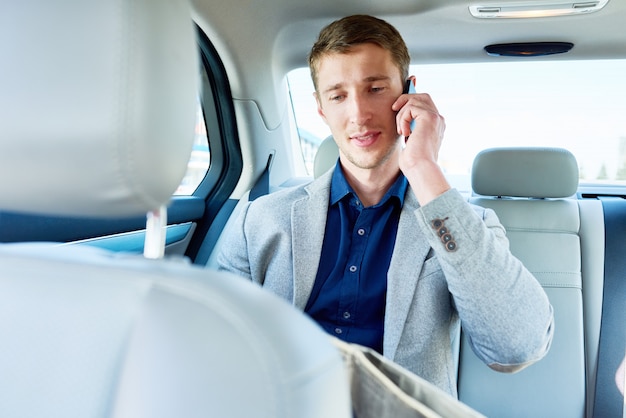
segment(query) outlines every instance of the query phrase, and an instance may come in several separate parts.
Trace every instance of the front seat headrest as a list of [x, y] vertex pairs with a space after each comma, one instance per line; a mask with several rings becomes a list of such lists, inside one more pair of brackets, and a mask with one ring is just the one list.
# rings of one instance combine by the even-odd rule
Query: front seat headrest
[[[193, 142], [198, 89], [197, 77], [190, 76], [198, 73], [198, 53], [189, 9], [184, 3], [159, 0], [109, 0], [49, 2], [12, 2], [10, 7], [3, 8], [0, 29], [0, 49], [3, 53], [0, 78], [0, 210], [17, 211], [56, 215], [104, 217], [142, 215], [167, 203], [184, 175]], [[68, 18], [55, 18], [64, 13]]]

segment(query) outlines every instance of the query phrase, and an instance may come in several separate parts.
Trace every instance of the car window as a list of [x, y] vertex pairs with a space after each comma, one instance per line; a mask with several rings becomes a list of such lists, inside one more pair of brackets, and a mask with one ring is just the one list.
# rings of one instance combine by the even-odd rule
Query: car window
[[203, 112], [200, 103], [198, 103], [196, 114], [195, 131], [195, 137], [191, 154], [186, 173], [174, 195], [192, 195], [205, 176], [209, 168], [210, 162], [210, 154], [206, 127]]
[[[469, 176], [474, 156], [484, 148], [510, 146], [554, 146], [569, 149], [577, 158], [580, 170], [581, 183], [605, 183], [626, 184], [626, 127], [623, 116], [626, 106], [626, 83], [622, 82], [626, 70], [626, 60], [596, 60], [592, 61], [549, 61], [423, 65], [411, 66], [411, 73], [417, 76], [417, 92], [428, 92], [433, 98], [441, 114], [445, 116], [447, 125], [444, 143], [440, 152], [439, 162], [456, 187], [469, 190]], [[301, 147], [308, 167], [312, 167], [311, 149], [330, 133], [317, 113], [308, 68], [302, 68], [289, 72], [288, 79]]]

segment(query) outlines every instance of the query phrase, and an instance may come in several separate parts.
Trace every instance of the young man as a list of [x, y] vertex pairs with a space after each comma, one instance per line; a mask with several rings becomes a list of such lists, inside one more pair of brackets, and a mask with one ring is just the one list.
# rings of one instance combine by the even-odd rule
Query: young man
[[493, 211], [471, 206], [455, 189], [451, 189], [436, 161], [446, 123], [428, 94], [402, 94], [410, 62], [406, 45], [395, 28], [375, 17], [358, 15], [337, 20], [322, 30], [309, 58], [319, 114], [329, 126], [340, 151], [336, 168], [307, 185], [270, 194], [249, 204], [229, 232], [218, 260], [221, 268], [243, 275], [285, 298], [314, 318], [329, 333], [347, 341], [366, 345], [456, 396], [456, 381], [451, 344], [462, 323], [476, 354], [493, 369], [510, 373], [542, 358], [549, 348], [553, 330], [552, 308], [539, 283], [510, 252], [504, 230]]

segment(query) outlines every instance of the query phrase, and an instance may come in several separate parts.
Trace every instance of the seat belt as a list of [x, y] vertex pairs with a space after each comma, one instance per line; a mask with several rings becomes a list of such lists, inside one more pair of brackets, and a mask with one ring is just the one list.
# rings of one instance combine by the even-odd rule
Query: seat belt
[[252, 188], [249, 193], [248, 201], [252, 201], [261, 196], [265, 195], [269, 193], [269, 177], [271, 165], [273, 157], [273, 153], [270, 153], [268, 159], [266, 166], [260, 177]]
[[598, 197], [602, 202], [604, 213], [605, 235], [605, 267], [598, 362], [595, 390], [595, 396], [593, 418], [626, 417], [624, 395], [619, 390], [617, 384], [618, 378], [624, 380], [624, 376], [618, 377], [618, 369], [626, 357], [626, 200], [619, 197]]

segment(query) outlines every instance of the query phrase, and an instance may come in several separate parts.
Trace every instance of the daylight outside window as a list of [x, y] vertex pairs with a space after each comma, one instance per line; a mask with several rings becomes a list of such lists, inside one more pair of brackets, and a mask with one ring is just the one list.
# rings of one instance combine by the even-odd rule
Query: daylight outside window
[[[411, 66], [411, 73], [417, 77], [417, 91], [429, 93], [446, 121], [447, 129], [438, 161], [455, 186], [468, 191], [471, 166], [476, 154], [486, 148], [516, 146], [544, 146], [566, 148], [576, 156], [579, 166], [581, 183], [601, 183], [626, 184], [626, 121], [623, 115], [626, 108], [626, 84], [623, 80], [626, 69], [626, 60], [599, 60], [593, 61], [546, 61], [428, 65]], [[302, 150], [307, 167], [311, 167], [316, 147], [330, 132], [316, 111], [313, 88], [308, 69], [302, 68], [291, 72], [288, 77], [294, 112]]]
[[206, 127], [201, 106], [198, 104], [196, 114], [195, 133], [195, 137], [191, 154], [186, 173], [174, 195], [191, 195], [193, 193], [204, 178], [208, 170], [210, 163], [210, 154]]

